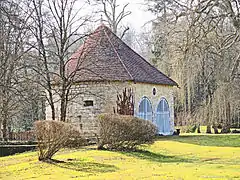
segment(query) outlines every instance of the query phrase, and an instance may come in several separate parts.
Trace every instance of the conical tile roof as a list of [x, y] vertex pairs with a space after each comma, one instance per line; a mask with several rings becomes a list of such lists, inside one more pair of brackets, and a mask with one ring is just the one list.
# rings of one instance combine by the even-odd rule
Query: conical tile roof
[[162, 73], [149, 63], [142, 57], [127, 45], [119, 38], [106, 26], [102, 24], [91, 34], [85, 42], [71, 57], [67, 65], [67, 72], [70, 74], [77, 70], [75, 77], [75, 81], [79, 82], [84, 81], [129, 81], [147, 83], [156, 84], [160, 84], [173, 86], [177, 85], [177, 83]]

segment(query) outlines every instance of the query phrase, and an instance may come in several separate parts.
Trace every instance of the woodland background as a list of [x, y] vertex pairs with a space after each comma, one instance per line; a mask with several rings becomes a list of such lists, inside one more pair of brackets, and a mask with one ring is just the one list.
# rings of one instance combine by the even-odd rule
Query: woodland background
[[[90, 1], [66, 0], [2, 0], [0, 4], [0, 125], [1, 129], [0, 134], [3, 139], [7, 140], [12, 132], [31, 131], [33, 122], [45, 118], [46, 101], [51, 107], [53, 121], [55, 117], [55, 112], [53, 96], [57, 94], [60, 98], [61, 108], [61, 121], [66, 121], [66, 111], [69, 102], [75, 98], [71, 96], [71, 87], [77, 70], [69, 74], [65, 72], [67, 63], [71, 55], [102, 21], [130, 46], [151, 62], [157, 68], [177, 82], [179, 86], [174, 92], [175, 102], [175, 124], [179, 126], [193, 126], [197, 128], [201, 125], [206, 125], [208, 134], [212, 128], [221, 128], [223, 132], [229, 132], [230, 127], [240, 127], [240, 6], [239, 0], [145, 0], [145, 8], [154, 14], [154, 19], [146, 25], [151, 28], [143, 27], [141, 32], [137, 32], [128, 24], [124, 22], [126, 16], [131, 17], [131, 10], [127, 4], [120, 4], [120, 0], [94, 0]], [[55, 91], [54, 87], [56, 83], [60, 86], [59, 91]], [[80, 58], [78, 67], [82, 67]], [[86, 14], [86, 9], [90, 9]]]

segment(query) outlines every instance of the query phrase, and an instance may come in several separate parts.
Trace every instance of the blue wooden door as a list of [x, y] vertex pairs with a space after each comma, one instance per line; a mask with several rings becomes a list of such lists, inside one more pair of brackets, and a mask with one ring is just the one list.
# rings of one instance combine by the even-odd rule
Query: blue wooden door
[[159, 134], [169, 134], [170, 132], [170, 113], [168, 104], [166, 100], [167, 99], [161, 99], [161, 100], [158, 105], [156, 115], [156, 123], [158, 128]]
[[145, 96], [141, 101], [139, 106], [139, 110], [138, 117], [143, 119], [152, 121], [152, 107], [150, 102]]

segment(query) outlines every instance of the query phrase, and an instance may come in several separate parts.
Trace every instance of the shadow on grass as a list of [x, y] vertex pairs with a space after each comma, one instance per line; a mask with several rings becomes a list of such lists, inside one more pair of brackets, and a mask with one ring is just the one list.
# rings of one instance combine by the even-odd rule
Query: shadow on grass
[[49, 162], [47, 163], [50, 163], [58, 167], [67, 169], [77, 171], [92, 173], [101, 173], [114, 172], [118, 170], [117, 166], [105, 164], [92, 162], [85, 161], [77, 159], [70, 159], [66, 161], [52, 160]]
[[164, 163], [180, 163], [184, 162], [186, 163], [190, 163], [194, 161], [193, 159], [187, 159], [176, 156], [168, 156], [157, 153], [152, 152], [144, 150], [138, 150], [134, 152], [121, 152], [122, 154], [133, 157], [141, 159], [155, 162]]
[[178, 142], [191, 144], [204, 146], [208, 146], [227, 147], [240, 147], [240, 135], [225, 135], [221, 134], [217, 135], [213, 134], [207, 135], [196, 135], [188, 134], [190, 135], [177, 136], [159, 137], [156, 139], [160, 141], [164, 140], [169, 141], [174, 141]]

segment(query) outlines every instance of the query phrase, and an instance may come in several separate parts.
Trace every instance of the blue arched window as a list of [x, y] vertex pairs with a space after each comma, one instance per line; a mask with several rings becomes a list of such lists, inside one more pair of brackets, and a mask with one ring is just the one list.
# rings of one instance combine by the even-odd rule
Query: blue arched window
[[166, 99], [162, 98], [159, 103], [157, 108], [156, 117], [156, 123], [160, 134], [163, 134], [170, 133], [170, 113], [169, 106]]
[[152, 107], [150, 102], [148, 98], [145, 97], [143, 98], [142, 99], [139, 106], [139, 110], [138, 117], [143, 119], [152, 121]]

